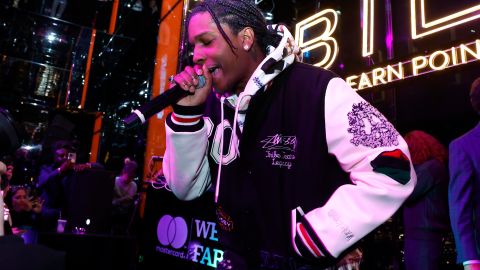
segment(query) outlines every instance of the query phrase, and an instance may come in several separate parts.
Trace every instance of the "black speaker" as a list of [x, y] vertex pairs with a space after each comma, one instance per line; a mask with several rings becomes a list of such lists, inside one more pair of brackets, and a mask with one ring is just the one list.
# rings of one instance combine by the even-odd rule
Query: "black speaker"
[[137, 245], [135, 238], [127, 236], [117, 236], [93, 234], [50, 233], [39, 233], [38, 238], [38, 243], [46, 246], [52, 249], [65, 252], [65, 269], [70, 270], [135, 270], [137, 261], [136, 252]]
[[33, 244], [25, 245], [22, 238], [17, 236], [9, 235], [0, 237], [0, 268], [3, 270], [65, 270], [65, 252], [55, 250], [41, 245]]
[[87, 169], [87, 170], [73, 173], [70, 178], [67, 185], [67, 190], [68, 206], [66, 232], [84, 231], [87, 233], [110, 233], [111, 223], [110, 225], [113, 191], [114, 187], [115, 173], [111, 171], [100, 169]]
[[21, 143], [20, 134], [18, 126], [14, 121], [12, 117], [8, 111], [0, 107], [0, 154], [7, 154], [13, 152], [20, 147]]

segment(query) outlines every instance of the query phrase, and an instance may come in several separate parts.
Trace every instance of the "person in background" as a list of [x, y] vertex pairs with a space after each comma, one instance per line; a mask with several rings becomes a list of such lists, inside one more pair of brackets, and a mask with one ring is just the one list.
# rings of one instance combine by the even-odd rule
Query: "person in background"
[[14, 186], [9, 193], [6, 198], [5, 202], [8, 206], [11, 219], [11, 227], [13, 234], [20, 235], [24, 233], [28, 230], [34, 229], [38, 229], [41, 225], [42, 219], [42, 212], [43, 200], [39, 198], [29, 196], [29, 191], [26, 187], [22, 186]]
[[137, 186], [134, 180], [136, 176], [136, 171], [138, 167], [137, 163], [128, 159], [125, 159], [125, 163], [120, 175], [116, 177], [115, 181], [113, 201], [112, 200], [113, 205], [118, 207], [127, 209], [131, 207], [133, 203], [134, 197], [137, 191]]
[[[163, 162], [163, 170], [170, 189], [181, 200], [193, 200], [210, 190], [214, 191], [219, 239], [225, 251], [217, 269], [324, 269], [343, 257], [345, 252], [396, 212], [413, 190], [416, 179], [405, 141], [382, 114], [357, 94], [346, 82], [330, 71], [302, 63], [297, 60], [300, 52], [287, 28], [283, 25], [267, 26], [262, 13], [251, 0], [207, 0], [197, 2], [187, 20], [187, 35], [193, 51], [193, 64], [171, 78], [177, 86], [190, 93], [173, 105], [173, 111], [166, 119], [166, 149]], [[200, 75], [205, 77], [205, 85], [197, 89]]]
[[[457, 262], [463, 264], [465, 270], [480, 270], [480, 155], [480, 122], [473, 129], [450, 143], [449, 148], [450, 157], [449, 160], [450, 180], [449, 187], [449, 200], [450, 216], [457, 252]], [[472, 84], [470, 91], [470, 99], [472, 106], [476, 113], [480, 115], [480, 78], [477, 78]]]
[[0, 161], [0, 196], [3, 196], [0, 199], [0, 207], [3, 209], [0, 209], [0, 222], [3, 224], [0, 224], [0, 236], [6, 232], [4, 231], [11, 232], [11, 218], [10, 211], [7, 204], [6, 205], [5, 200], [10, 192], [11, 184], [11, 180], [13, 176], [13, 171], [14, 167], [10, 164], [6, 165], [6, 164]]
[[2, 162], [4, 164], [0, 166], [0, 178], [1, 176], [0, 183], [0, 189], [4, 191], [4, 196], [7, 193], [10, 186], [13, 175], [14, 166], [11, 164], [6, 165], [6, 164]]
[[71, 144], [66, 141], [59, 141], [54, 144], [52, 149], [53, 153], [53, 163], [47, 165], [43, 165], [40, 169], [40, 173], [38, 179], [38, 187], [42, 193], [41, 197], [44, 201], [44, 207], [51, 217], [54, 223], [62, 214], [65, 215], [67, 206], [67, 200], [65, 192], [69, 175], [72, 174], [75, 163], [68, 159], [68, 153], [73, 152]]
[[446, 148], [435, 138], [426, 132], [418, 130], [415, 130], [408, 133], [404, 136], [410, 151], [411, 157], [417, 176], [417, 183], [412, 194], [408, 198], [404, 205], [403, 211], [404, 233], [404, 254], [406, 270], [434, 270], [443, 269], [442, 264], [442, 253], [443, 247], [442, 240], [448, 233], [450, 229], [448, 210], [448, 174], [447, 163], [448, 153]]
[[3, 196], [5, 197], [8, 191], [10, 184], [10, 179], [12, 178], [13, 168], [13, 166], [9, 165], [8, 167], [4, 162], [0, 161], [0, 190], [3, 191]]
[[8, 209], [5, 203], [4, 202], [4, 198], [7, 193], [7, 190], [3, 188], [4, 185], [3, 180], [4, 182], [3, 177], [7, 170], [7, 166], [2, 162], [0, 160], [0, 213], [0, 236], [3, 236], [5, 233], [5, 225], [7, 225], [7, 219], [9, 219]]
[[45, 215], [49, 217], [48, 230], [52, 230], [55, 228], [57, 219], [61, 217], [65, 219], [68, 216], [67, 209], [69, 187], [69, 180], [72, 173], [82, 171], [93, 166], [89, 163], [83, 164], [76, 164], [76, 160], [69, 158], [69, 153], [74, 153], [74, 150], [70, 142], [66, 141], [58, 141], [54, 143], [52, 150], [53, 152], [53, 163], [47, 165], [43, 165], [40, 170], [37, 187], [41, 192], [41, 197], [44, 201], [43, 208], [44, 206]]
[[134, 206], [135, 200], [137, 193], [137, 185], [134, 181], [136, 174], [138, 166], [136, 162], [126, 158], [124, 162], [124, 166], [122, 170], [120, 175], [116, 177], [115, 181], [112, 204], [113, 206], [112, 218], [113, 220], [113, 231], [117, 233], [123, 233], [127, 231], [128, 223], [131, 217]]

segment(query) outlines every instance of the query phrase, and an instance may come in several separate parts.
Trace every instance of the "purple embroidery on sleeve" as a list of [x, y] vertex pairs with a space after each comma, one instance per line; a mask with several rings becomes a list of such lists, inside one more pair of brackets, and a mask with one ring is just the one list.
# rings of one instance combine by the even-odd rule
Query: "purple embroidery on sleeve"
[[350, 128], [348, 128], [348, 132], [353, 134], [353, 138], [349, 141], [356, 146], [361, 145], [372, 148], [390, 146], [397, 146], [399, 143], [398, 138], [399, 134], [388, 120], [375, 108], [367, 102], [361, 102], [357, 104], [353, 104], [352, 111], [348, 113], [348, 119]]

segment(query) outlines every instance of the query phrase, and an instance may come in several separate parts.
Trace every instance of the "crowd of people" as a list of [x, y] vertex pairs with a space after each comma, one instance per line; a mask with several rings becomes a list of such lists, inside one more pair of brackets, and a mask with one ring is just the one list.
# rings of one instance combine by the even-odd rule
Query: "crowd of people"
[[[100, 163], [77, 163], [75, 159], [75, 149], [69, 141], [62, 140], [54, 143], [52, 147], [52, 162], [43, 165], [38, 168], [38, 175], [31, 180], [14, 180], [14, 162], [7, 164], [0, 162], [0, 170], [2, 176], [0, 181], [5, 205], [5, 234], [22, 235], [30, 231], [53, 232], [57, 230], [57, 220], [68, 220], [69, 203], [72, 192], [77, 192], [71, 187], [72, 176], [86, 170], [93, 169], [104, 169]], [[104, 194], [112, 197], [111, 212], [111, 221], [112, 233], [119, 234], [127, 234], [128, 221], [133, 214], [133, 208], [137, 194], [136, 178], [138, 164], [126, 157], [123, 169], [115, 180], [110, 194]]]

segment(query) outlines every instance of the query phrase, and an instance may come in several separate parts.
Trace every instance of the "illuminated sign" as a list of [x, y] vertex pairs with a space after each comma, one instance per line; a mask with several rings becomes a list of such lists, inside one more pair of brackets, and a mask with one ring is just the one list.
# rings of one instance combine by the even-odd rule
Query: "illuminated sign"
[[[210, 247], [199, 242], [192, 242], [189, 247], [190, 253], [190, 259], [194, 262], [216, 268], [219, 262], [223, 261], [223, 252], [222, 250]], [[218, 242], [216, 226], [215, 222], [194, 219], [196, 230], [196, 237], [199, 239], [204, 239], [216, 242]]]
[[411, 24], [412, 38], [417, 39], [445, 29], [474, 20], [480, 18], [480, 4], [471, 7], [457, 12], [441, 18], [427, 22], [425, 11], [425, 0], [411, 0]]
[[[415, 57], [408, 61], [376, 68], [369, 72], [351, 76], [346, 79], [348, 84], [359, 90], [419, 75], [441, 70], [474, 61], [480, 60], [480, 40], [447, 49], [435, 51], [429, 55]], [[326, 50], [322, 60], [312, 64], [325, 68], [331, 67], [338, 53], [338, 43], [332, 36], [336, 28], [338, 20], [337, 12], [332, 9], [326, 9], [296, 24], [295, 40], [304, 53], [322, 47]], [[410, 0], [410, 8], [412, 39], [416, 39], [480, 18], [480, 4], [471, 7], [434, 20], [427, 21], [425, 13], [425, 0]], [[362, 56], [366, 57], [373, 54], [374, 26], [374, 0], [362, 0]], [[320, 26], [324, 26], [324, 31], [319, 35], [313, 36]], [[312, 34], [312, 38], [305, 40]]]
[[347, 77], [346, 81], [354, 89], [359, 90], [368, 88], [383, 84], [386, 84], [395, 81], [417, 76], [428, 73], [441, 70], [475, 61], [480, 60], [480, 40], [476, 40], [476, 41], [447, 49], [435, 51], [429, 55], [423, 56], [418, 56], [413, 58], [409, 61], [404, 62], [400, 62], [394, 65], [388, 65], [384, 67], [376, 68], [369, 72]]
[[159, 221], [157, 227], [157, 236], [159, 243], [163, 245], [163, 247], [157, 247], [157, 251], [180, 258], [185, 259], [188, 257], [188, 252], [180, 250], [178, 250], [183, 248], [187, 240], [188, 234], [188, 229], [186, 221], [181, 217], [173, 217], [169, 215], [164, 215]]
[[362, 56], [366, 57], [373, 54], [374, 27], [374, 0], [363, 0], [363, 7], [362, 30]]
[[[188, 225], [184, 218], [180, 216], [174, 217], [167, 214], [161, 217], [157, 226], [157, 236], [158, 242], [162, 245], [156, 247], [156, 251], [164, 254], [185, 260], [187, 260], [214, 268], [223, 260], [223, 251], [210, 244], [218, 242], [216, 226], [215, 222], [197, 219], [193, 219], [191, 224]], [[195, 233], [189, 232], [188, 228], [195, 228]]]
[[[338, 16], [335, 10], [331, 9], [326, 9], [296, 24], [295, 38], [297, 45], [301, 48], [303, 53], [322, 47], [326, 50], [326, 52], [323, 59], [313, 65], [325, 68], [331, 67], [338, 53], [338, 45], [336, 40], [332, 36], [332, 35], [336, 28], [338, 20]], [[309, 29], [318, 27], [320, 25], [324, 27], [323, 33], [307, 41], [304, 40], [306, 34], [312, 31], [306, 31]]]

